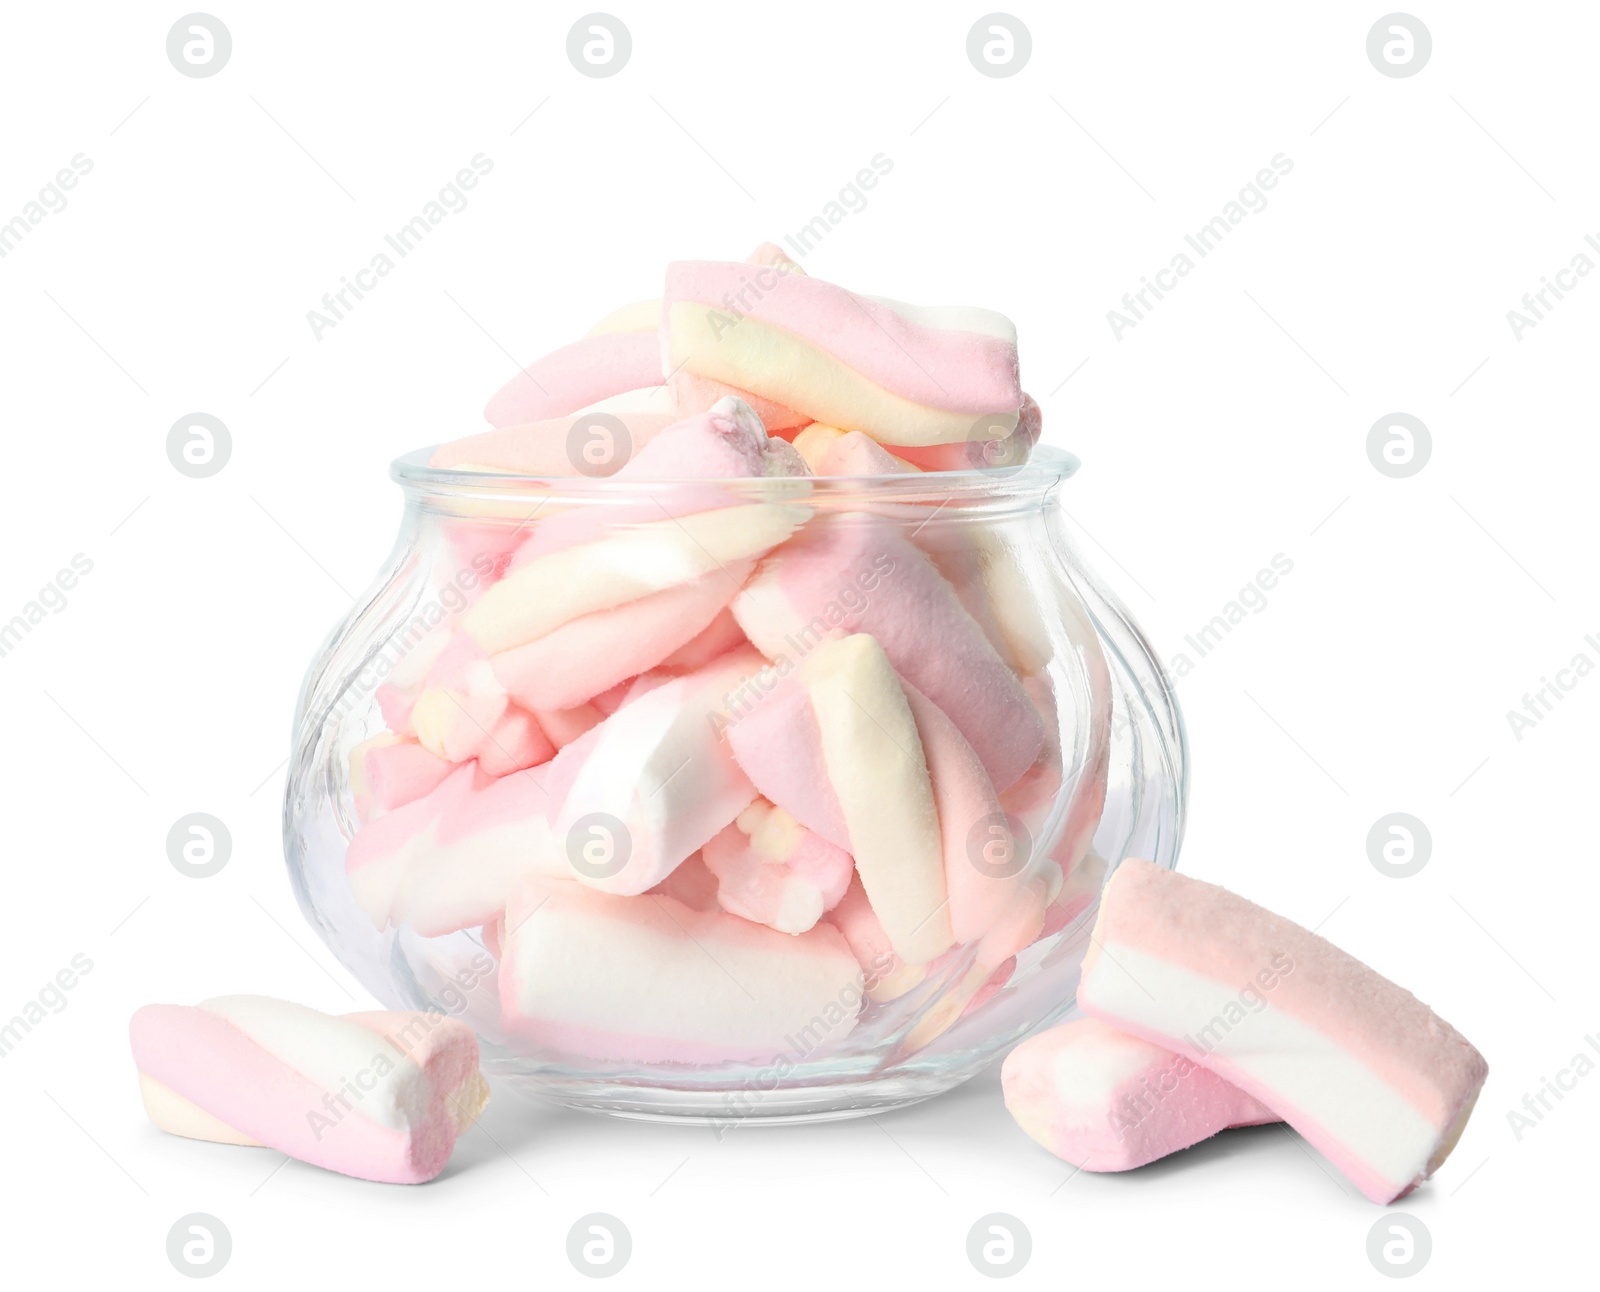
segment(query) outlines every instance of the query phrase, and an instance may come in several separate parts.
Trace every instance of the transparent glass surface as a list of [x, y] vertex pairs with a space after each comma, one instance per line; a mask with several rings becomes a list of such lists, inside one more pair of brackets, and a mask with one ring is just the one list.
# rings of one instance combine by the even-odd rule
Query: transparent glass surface
[[[1064, 525], [1062, 486], [1078, 465], [1069, 455], [1043, 448], [1021, 468], [865, 478], [648, 481], [549, 479], [427, 468], [425, 450], [393, 464], [406, 504], [395, 547], [367, 593], [309, 666], [299, 700], [284, 815], [285, 856], [300, 905], [326, 944], [388, 1008], [440, 1010], [470, 1022], [482, 1041], [486, 1071], [570, 1105], [647, 1118], [802, 1120], [857, 1115], [926, 1098], [961, 1083], [1031, 1032], [1069, 1014], [1101, 887], [1111, 867], [1130, 855], [1174, 865], [1185, 821], [1186, 753], [1178, 706], [1144, 637], [1113, 593], [1085, 566]], [[1027, 696], [1045, 734], [1035, 765], [997, 797], [1005, 813], [1006, 846], [999, 859], [1023, 897], [982, 931], [920, 964], [899, 956], [890, 975], [858, 951], [829, 1008], [774, 1037], [719, 1032], [719, 1049], [701, 1054], [681, 1043], [707, 997], [733, 990], [708, 976], [728, 967], [676, 958], [656, 972], [644, 947], [659, 928], [630, 945], [627, 921], [572, 933], [540, 916], [514, 928], [485, 908], [462, 928], [417, 928], [450, 920], [427, 897], [484, 859], [471, 839], [435, 856], [421, 826], [402, 863], [431, 876], [388, 912], [352, 883], [351, 840], [395, 832], [394, 813], [425, 820], [419, 801], [374, 808], [351, 756], [411, 735], [394, 715], [426, 688], [470, 609], [523, 566], [531, 542], [556, 551], [627, 535], [650, 542], [718, 509], [779, 506], [800, 517], [789, 543], [865, 535], [893, 554], [878, 585], [859, 591], [841, 570], [842, 602], [815, 640], [871, 629], [874, 614], [958, 602], [949, 640], [917, 641], [914, 654], [988, 650]], [[688, 870], [650, 891], [609, 898], [659, 925], [664, 910], [713, 963], [750, 952], [767, 967], [731, 984], [753, 1003], [728, 1006], [741, 1017], [793, 992], [782, 967], [789, 947], [801, 945], [841, 958], [834, 910], [803, 934], [772, 930], [689, 893]], [[547, 928], [564, 936], [560, 985], [515, 978], [507, 954], [535, 963]], [[539, 886], [585, 884], [580, 874], [551, 877], [562, 857], [496, 856], [512, 904], [524, 861]], [[721, 563], [734, 608], [755, 577], [744, 564]], [[753, 559], [755, 572], [789, 550], [783, 544]], [[684, 676], [664, 640], [665, 677]], [[805, 640], [791, 663], [803, 673], [813, 640]], [[974, 744], [995, 734], [966, 718]], [[473, 784], [489, 782], [481, 750]], [[543, 765], [504, 774], [542, 778]], [[663, 1045], [654, 1018], [677, 1039]], [[945, 850], [945, 874], [962, 864]], [[927, 661], [894, 660], [901, 672]]]

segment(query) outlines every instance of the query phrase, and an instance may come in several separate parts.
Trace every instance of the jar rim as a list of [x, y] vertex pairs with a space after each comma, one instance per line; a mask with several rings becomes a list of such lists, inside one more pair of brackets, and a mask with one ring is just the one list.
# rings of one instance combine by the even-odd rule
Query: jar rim
[[843, 497], [870, 492], [875, 499], [922, 501], [963, 497], [973, 499], [1010, 497], [1043, 494], [1076, 473], [1081, 463], [1074, 453], [1040, 444], [1025, 463], [1013, 466], [877, 475], [741, 478], [684, 477], [619, 480], [613, 477], [552, 477], [493, 471], [429, 466], [434, 446], [419, 449], [392, 460], [390, 477], [408, 491], [431, 497], [513, 498], [521, 496], [592, 501], [652, 496], [668, 490], [704, 489], [710, 486], [759, 499], [778, 493], [791, 494], [797, 479], [803, 479], [809, 492], [826, 497]]

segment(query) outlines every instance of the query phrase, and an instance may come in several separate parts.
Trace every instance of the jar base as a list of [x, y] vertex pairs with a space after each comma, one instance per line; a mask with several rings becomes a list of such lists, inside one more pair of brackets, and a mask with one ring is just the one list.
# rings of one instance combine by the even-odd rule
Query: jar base
[[777, 1126], [837, 1121], [877, 1115], [918, 1104], [961, 1085], [972, 1073], [918, 1073], [825, 1085], [769, 1088], [683, 1089], [655, 1086], [639, 1086], [509, 1072], [493, 1074], [527, 1092], [567, 1108], [644, 1122], [709, 1125], [724, 1129], [744, 1124]]

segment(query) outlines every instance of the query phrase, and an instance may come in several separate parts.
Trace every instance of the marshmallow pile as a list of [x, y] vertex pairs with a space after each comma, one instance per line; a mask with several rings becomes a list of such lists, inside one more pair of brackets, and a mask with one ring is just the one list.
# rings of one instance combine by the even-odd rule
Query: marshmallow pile
[[1284, 1121], [1329, 1158], [1369, 1199], [1385, 1204], [1405, 1195], [1435, 1172], [1457, 1144], [1488, 1074], [1485, 1059], [1464, 1037], [1414, 996], [1316, 935], [1221, 888], [1131, 858], [1120, 865], [1105, 889], [1076, 999], [1086, 1017], [1043, 1032], [1010, 1052], [1002, 1071], [1007, 1106], [1026, 1133], [1067, 1161], [1090, 1171], [1125, 1171], [1190, 1146], [1226, 1128]]
[[[348, 751], [349, 786], [357, 820], [345, 863], [351, 893], [374, 926], [436, 938], [468, 930], [497, 958], [502, 1031], [515, 1051], [632, 1063], [711, 1064], [770, 1060], [802, 1033], [842, 1047], [864, 1011], [929, 984], [903, 1044], [921, 1047], [1005, 984], [1019, 950], [1067, 925], [1097, 894], [1104, 864], [1087, 851], [1104, 799], [1109, 690], [1094, 631], [1050, 589], [1033, 587], [1009, 530], [924, 503], [827, 500], [815, 478], [991, 469], [1024, 463], [1039, 433], [1039, 409], [1020, 389], [1014, 328], [988, 310], [921, 308], [853, 294], [810, 277], [768, 245], [746, 262], [670, 265], [662, 299], [617, 311], [583, 339], [527, 366], [488, 403], [491, 430], [435, 449], [432, 467], [531, 476], [527, 514], [444, 518], [454, 557], [482, 572], [467, 601], [407, 650], [376, 693], [384, 728]], [[1095, 696], [1056, 695], [1062, 677], [1095, 676]], [[599, 492], [558, 489], [575, 476], [606, 477]]]

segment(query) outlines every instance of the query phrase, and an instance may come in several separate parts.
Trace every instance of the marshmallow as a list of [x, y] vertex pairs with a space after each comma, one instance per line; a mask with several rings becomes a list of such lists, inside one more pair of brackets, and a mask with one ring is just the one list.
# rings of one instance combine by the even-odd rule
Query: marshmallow
[[1049, 937], [1071, 926], [1076, 926], [1098, 898], [1104, 886], [1107, 866], [1103, 858], [1092, 852], [1086, 852], [1073, 866], [1061, 866], [1059, 849], [1052, 859], [1056, 864], [1055, 875], [1061, 878], [1046, 908], [1040, 937]]
[[488, 1087], [478, 1069], [478, 1045], [472, 1030], [461, 1021], [430, 1013], [373, 1011], [334, 1017], [290, 1003], [251, 995], [205, 1000], [200, 1006], [150, 1005], [135, 1012], [129, 1028], [145, 1108], [154, 1123], [173, 1134], [225, 1143], [268, 1146], [291, 1157], [344, 1174], [387, 1183], [419, 1183], [433, 1178], [445, 1167], [458, 1136], [473, 1124], [488, 1100]]
[[[990, 932], [1000, 915], [1012, 904], [1031, 861], [1026, 842], [1017, 839], [977, 755], [948, 717], [910, 684], [903, 687], [927, 766], [937, 813], [951, 936], [957, 944], [976, 941]], [[1024, 941], [988, 963], [990, 968], [1020, 948]]]
[[533, 713], [541, 728], [557, 750], [563, 749], [599, 723], [606, 716], [591, 704], [584, 703], [565, 709], [546, 709], [534, 707]]
[[659, 671], [675, 673], [688, 672], [703, 667], [717, 657], [738, 646], [746, 644], [747, 640], [730, 608], [725, 607], [703, 631], [661, 660], [658, 667]]
[[1463, 1036], [1415, 997], [1317, 936], [1216, 886], [1173, 874], [1147, 861], [1126, 860], [1107, 884], [1077, 993], [1084, 1012], [1188, 1058], [1267, 1105], [1333, 1161], [1371, 1200], [1385, 1204], [1409, 1192], [1434, 1172], [1456, 1145], [1487, 1075], [1487, 1063]]
[[[684, 516], [746, 500], [717, 481], [809, 476], [809, 468], [788, 442], [771, 438], [750, 406], [728, 397], [706, 411], [675, 422], [613, 473], [617, 484], [673, 479], [673, 489], [618, 490], [618, 497], [599, 506], [566, 507], [542, 519], [516, 553], [510, 567], [516, 571], [534, 559], [569, 547], [604, 539], [629, 526]], [[800, 501], [810, 488], [797, 478], [791, 485], [762, 491], [763, 502]], [[685, 479], [706, 481], [703, 486], [685, 484]]]
[[717, 879], [716, 901], [726, 911], [790, 934], [804, 933], [843, 898], [854, 871], [850, 855], [799, 824], [793, 816], [760, 797], [743, 810], [734, 822], [706, 843], [702, 853], [704, 867]]
[[789, 537], [809, 517], [810, 509], [796, 504], [755, 503], [714, 509], [630, 526], [588, 542], [543, 554], [516, 566], [461, 617], [461, 626], [486, 653], [498, 653], [530, 642], [579, 617], [716, 573], [731, 563], [762, 555]]
[[475, 754], [480, 771], [492, 777], [502, 777], [543, 763], [553, 757], [556, 747], [540, 726], [534, 714], [511, 705], [489, 732]]
[[589, 337], [618, 333], [639, 332], [653, 332], [658, 330], [662, 307], [660, 299], [651, 299], [631, 303], [614, 310], [591, 328], [585, 335]]
[[360, 817], [364, 820], [375, 812], [386, 812], [428, 794], [450, 774], [455, 765], [430, 752], [418, 743], [387, 732], [354, 746], [349, 756], [350, 783]]
[[660, 344], [655, 328], [645, 330], [603, 333], [585, 337], [527, 365], [496, 393], [485, 408], [485, 416], [492, 426], [501, 428], [561, 417], [611, 396], [661, 383]]
[[810, 475], [810, 469], [788, 441], [770, 438], [765, 423], [747, 403], [736, 397], [723, 397], [703, 413], [683, 419], [654, 438], [617, 473], [624, 479], [751, 478]]
[[437, 659], [428, 676], [428, 685], [415, 702], [408, 721], [422, 747], [453, 764], [472, 757], [489, 739], [492, 730], [506, 712], [508, 700], [485, 651], [468, 635], [458, 633]]
[[[562, 416], [507, 426], [452, 441], [434, 449], [428, 463], [435, 468], [504, 472], [549, 478], [610, 476], [665, 429], [680, 420], [664, 397], [658, 410], [608, 413], [598, 409], [585, 409]], [[617, 434], [618, 423], [626, 437]]]
[[924, 964], [951, 946], [952, 936], [938, 816], [928, 770], [911, 705], [881, 645], [868, 634], [824, 641], [802, 665], [820, 737], [824, 763], [843, 815], [857, 872], [897, 954], [908, 964]]
[[1039, 597], [1023, 570], [1031, 556], [1017, 550], [1013, 536], [985, 526], [932, 524], [916, 529], [915, 541], [954, 590], [960, 602], [982, 630], [1000, 658], [1024, 680], [1041, 672], [1055, 656], [1052, 628], [1059, 634], [1059, 625], [1048, 627], [1035, 607]]
[[824, 918], [838, 928], [865, 975], [866, 998], [878, 1003], [885, 1003], [898, 998], [919, 984], [925, 976], [924, 966], [907, 965], [896, 953], [889, 937], [875, 913], [857, 874], [852, 879], [843, 898]]
[[378, 929], [409, 924], [420, 936], [431, 937], [487, 923], [502, 911], [510, 891], [531, 874], [570, 875], [571, 871], [549, 825], [550, 765], [494, 779], [470, 763], [457, 768], [434, 792], [364, 824], [352, 839], [346, 855], [346, 873], [354, 899]]
[[894, 454], [924, 471], [962, 470], [1017, 467], [1026, 463], [1039, 439], [1042, 429], [1042, 415], [1039, 405], [1024, 392], [1014, 428], [999, 438], [992, 438], [987, 434], [989, 427], [981, 423], [970, 430], [968, 438], [963, 441], [924, 446], [900, 445], [895, 447]]
[[1227, 1128], [1281, 1121], [1268, 1107], [1191, 1060], [1090, 1018], [1080, 1018], [1039, 1033], [1012, 1050], [1001, 1067], [1006, 1107], [1026, 1134], [1057, 1156], [1088, 1171], [1130, 1170], [1191, 1146]]
[[709, 409], [722, 400], [733, 397], [751, 407], [767, 429], [774, 433], [797, 430], [810, 422], [811, 418], [782, 404], [740, 387], [698, 376], [691, 372], [679, 370], [668, 376], [667, 385], [675, 406], [685, 414]]
[[570, 881], [532, 883], [516, 894], [507, 911], [499, 976], [504, 1024], [509, 1032], [546, 1049], [592, 1058], [634, 1062], [707, 1064], [730, 1061], [764, 1061], [781, 1054], [837, 1046], [854, 1028], [862, 994], [862, 972], [840, 933], [827, 922], [794, 936], [716, 910], [700, 911], [664, 895], [613, 896]]
[[690, 643], [716, 620], [754, 567], [753, 560], [736, 561], [699, 578], [607, 609], [583, 615], [532, 641], [491, 657], [494, 675], [507, 694], [518, 703], [534, 709], [569, 709], [653, 668]]
[[822, 474], [821, 467], [829, 449], [848, 434], [841, 429], [813, 421], [795, 433], [792, 438], [792, 443], [814, 474]]
[[[733, 603], [734, 613], [751, 641], [772, 660], [803, 654], [823, 638], [842, 633], [868, 633], [878, 640], [900, 674], [944, 711], [978, 753], [997, 791], [1009, 788], [1037, 758], [1045, 739], [1041, 720], [1023, 688], [927, 557], [889, 519], [865, 513], [842, 513], [819, 520], [764, 561]], [[485, 605], [509, 579], [485, 595]]]
[[[567, 744], [546, 763], [496, 779], [469, 765], [457, 770], [430, 794], [358, 829], [346, 855], [347, 875], [357, 902], [378, 927], [408, 925], [424, 937], [489, 923], [518, 884], [529, 877], [576, 878], [607, 891], [637, 894], [656, 885], [749, 805], [756, 793], [718, 735], [724, 697], [762, 664], [754, 650], [735, 651], [692, 675], [652, 679], [613, 714]], [[621, 855], [614, 872], [596, 862]]]
[[1024, 400], [1018, 382], [1015, 328], [993, 311], [964, 308], [927, 308], [862, 296], [778, 266], [757, 267], [723, 262], [679, 262], [669, 266], [663, 303], [663, 367], [746, 390], [834, 427], [864, 431], [882, 443], [921, 445], [967, 440], [980, 419], [993, 426], [991, 439], [1010, 432]]
[[719, 909], [718, 896], [719, 881], [703, 861], [703, 851], [689, 857], [656, 886], [648, 890], [648, 894], [671, 898], [696, 911], [711, 911]]
[[780, 267], [787, 273], [805, 275], [805, 270], [782, 249], [770, 241], [764, 241], [756, 247], [746, 259], [746, 263], [756, 265]]
[[861, 431], [852, 431], [841, 435], [822, 450], [817, 467], [813, 468], [815, 474], [827, 476], [875, 476], [919, 473], [921, 469], [903, 458], [891, 453], [876, 441]]
[[735, 761], [720, 733], [726, 722], [726, 698], [763, 665], [754, 649], [733, 651], [698, 672], [657, 681], [559, 754], [551, 766], [558, 796], [552, 819], [557, 838], [565, 848], [581, 848], [589, 838], [601, 849], [615, 849], [626, 855], [619, 867], [576, 868], [579, 880], [611, 894], [639, 894], [654, 886], [738, 816], [756, 798], [756, 790]]
[[730, 701], [731, 719], [726, 733], [733, 755], [760, 794], [783, 808], [805, 827], [847, 852], [850, 847], [850, 834], [824, 758], [820, 732], [805, 678], [798, 669], [779, 677], [776, 668], [755, 676]]

